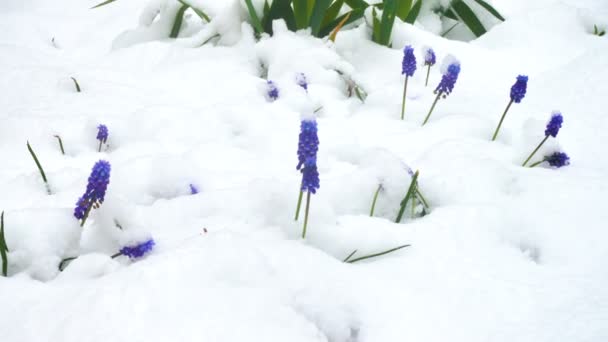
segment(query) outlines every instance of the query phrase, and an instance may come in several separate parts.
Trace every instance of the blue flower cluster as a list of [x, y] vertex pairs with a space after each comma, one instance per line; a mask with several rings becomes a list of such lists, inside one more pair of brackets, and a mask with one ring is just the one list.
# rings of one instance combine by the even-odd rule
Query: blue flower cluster
[[409, 77], [413, 76], [415, 71], [416, 71], [416, 58], [414, 54], [414, 49], [409, 45], [404, 48], [404, 54], [402, 62], [402, 74], [404, 74]]
[[302, 181], [301, 190], [309, 192], [315, 194], [316, 190], [320, 188], [320, 182], [319, 175], [316, 163], [316, 158], [310, 157], [305, 161], [304, 167], [301, 171], [303, 176]]
[[318, 135], [317, 122], [314, 120], [302, 120], [301, 125], [301, 131], [299, 137], [298, 148], [297, 152], [298, 156], [298, 164], [296, 168], [302, 172], [303, 177], [301, 190], [310, 192], [314, 194], [320, 186], [319, 175], [317, 168], [316, 161], [319, 143]]
[[304, 73], [298, 73], [296, 76], [296, 80], [297, 84], [305, 90], [307, 91], [308, 89], [308, 84], [307, 79]]
[[155, 245], [155, 241], [151, 238], [144, 242], [134, 245], [130, 246], [126, 246], [120, 249], [120, 254], [127, 256], [132, 259], [140, 258], [151, 251]]
[[454, 86], [456, 82], [461, 69], [460, 64], [456, 62], [449, 65], [446, 72], [443, 75], [441, 81], [435, 90], [435, 94], [441, 94], [445, 97], [450, 94], [453, 90]]
[[551, 166], [558, 168], [565, 166], [570, 164], [570, 159], [568, 155], [566, 153], [562, 152], [556, 152], [544, 158], [544, 160], [548, 162]]
[[563, 121], [563, 117], [561, 113], [559, 112], [554, 112], [549, 122], [546, 127], [545, 134], [546, 137], [553, 136], [551, 137], [556, 137], [562, 125]]
[[193, 184], [189, 184], [190, 191], [192, 195], [200, 193], [199, 192], [199, 191], [197, 187]]
[[98, 131], [96, 139], [100, 141], [102, 143], [106, 143], [108, 138], [108, 129], [106, 125], [101, 124], [97, 127], [98, 129]]
[[436, 64], [436, 56], [432, 48], [426, 48], [424, 51], [424, 58], [425, 60], [424, 65], [432, 66]]
[[515, 102], [516, 103], [520, 103], [521, 101], [525, 96], [527, 88], [528, 76], [523, 75], [519, 75], [517, 78], [516, 82], [512, 87], [510, 93], [511, 100]]
[[76, 204], [76, 207], [74, 211], [74, 216], [78, 219], [83, 219], [91, 206], [97, 206], [103, 203], [109, 182], [111, 167], [108, 161], [103, 160], [99, 160], [94, 166], [88, 180], [88, 182], [85, 193], [80, 197]]
[[279, 95], [279, 91], [277, 87], [273, 81], [269, 80], [267, 82], [267, 92], [268, 98], [274, 101], [274, 100], [278, 99]]

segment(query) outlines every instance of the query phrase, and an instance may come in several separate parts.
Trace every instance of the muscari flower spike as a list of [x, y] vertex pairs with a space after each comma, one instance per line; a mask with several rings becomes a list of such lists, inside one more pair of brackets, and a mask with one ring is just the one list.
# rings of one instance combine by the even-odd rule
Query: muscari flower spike
[[98, 152], [102, 152], [101, 151], [102, 144], [106, 143], [108, 138], [108, 129], [106, 125], [101, 124], [97, 127], [98, 129], [98, 131], [96, 139], [99, 140], [99, 145]]
[[88, 182], [85, 193], [81, 196], [76, 204], [76, 207], [74, 211], [74, 215], [77, 219], [82, 220], [81, 226], [83, 226], [91, 209], [99, 207], [103, 203], [109, 181], [111, 168], [110, 163], [104, 160], [99, 160], [94, 166], [88, 180]]
[[414, 54], [414, 49], [409, 45], [404, 48], [404, 54], [402, 62], [402, 74], [405, 74], [405, 78], [403, 94], [402, 103], [401, 120], [405, 119], [404, 118], [406, 99], [407, 86], [408, 82], [408, 78], [413, 76], [416, 69], [416, 58]]
[[298, 220], [303, 194], [305, 191], [307, 194], [304, 221], [302, 235], [305, 239], [308, 220], [308, 215], [309, 211], [311, 194], [315, 194], [317, 189], [320, 187], [319, 175], [316, 163], [319, 143], [317, 126], [317, 122], [314, 120], [302, 120], [297, 152], [298, 156], [298, 164], [296, 168], [302, 173], [302, 179], [300, 188], [300, 192], [296, 209], [295, 220]]
[[436, 64], [436, 56], [432, 48], [428, 47], [424, 47], [426, 48], [423, 48], [424, 58], [424, 63], [427, 67], [427, 72], [425, 84], [425, 87], [428, 86], [428, 81], [430, 73], [430, 68], [434, 65]]
[[549, 121], [546, 126], [545, 133], [545, 137], [537, 147], [533, 151], [530, 155], [524, 162], [521, 166], [526, 166], [526, 165], [534, 155], [542, 146], [548, 139], [550, 137], [556, 137], [561, 127], [563, 122], [563, 118], [562, 114], [558, 111], [554, 111]]
[[520, 103], [525, 96], [527, 88], [528, 76], [523, 75], [519, 75], [516, 79], [516, 83], [511, 87], [510, 96], [510, 101], [507, 106], [499, 122], [492, 138], [493, 142], [497, 137], [500, 129], [508, 111], [513, 102]]
[[317, 168], [316, 162], [316, 158], [310, 157], [305, 161], [304, 167], [301, 171], [303, 176], [302, 181], [301, 190], [309, 192], [315, 195], [316, 190], [320, 188], [320, 184], [319, 175]]
[[300, 126], [301, 130], [299, 135], [299, 139], [297, 152], [298, 158], [298, 163], [296, 167], [297, 170], [300, 170], [305, 163], [308, 158], [316, 158], [319, 143], [318, 134], [317, 122], [313, 119], [314, 120], [302, 120]]
[[442, 77], [442, 79], [439, 84], [436, 88], [434, 92], [437, 95], [422, 125], [425, 125], [428, 121], [438, 101], [441, 97], [446, 98], [453, 90], [461, 69], [460, 63], [456, 60], [451, 58], [449, 64]]
[[151, 238], [145, 241], [134, 245], [122, 247], [118, 255], [125, 255], [131, 259], [135, 259], [143, 257], [146, 254], [152, 251], [152, 250], [155, 245], [155, 241]]
[[278, 99], [279, 95], [279, 91], [277, 87], [273, 81], [269, 80], [267, 82], [267, 92], [268, 98], [272, 100], [273, 101]]
[[199, 191], [197, 187], [193, 184], [189, 184], [190, 191], [192, 195], [200, 193], [199, 192]]
[[548, 162], [550, 166], [557, 168], [562, 168], [560, 167], [566, 166], [570, 164], [570, 159], [568, 155], [566, 153], [562, 152], [556, 152], [548, 156], [545, 156], [544, 161]]
[[301, 87], [306, 91], [308, 90], [308, 84], [307, 79], [304, 73], [298, 73], [296, 76], [296, 80], [297, 84]]

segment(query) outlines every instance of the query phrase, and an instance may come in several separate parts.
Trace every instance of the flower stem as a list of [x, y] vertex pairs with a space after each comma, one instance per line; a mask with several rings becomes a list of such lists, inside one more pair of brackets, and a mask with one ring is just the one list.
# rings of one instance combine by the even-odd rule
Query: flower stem
[[426, 124], [430, 117], [436, 105], [442, 94], [442, 92], [439, 92], [436, 97], [423, 123], [422, 124], [423, 127]]
[[422, 194], [419, 189], [418, 184], [416, 186], [416, 193], [418, 196], [420, 200], [426, 208], [430, 208], [429, 207], [428, 203]]
[[305, 213], [303, 229], [302, 234], [302, 238], [305, 239], [306, 235], [307, 226], [308, 222], [309, 211], [310, 201], [310, 191], [308, 191], [307, 194], [306, 202]]
[[406, 101], [406, 96], [408, 80], [408, 76], [406, 74], [404, 85], [403, 95], [402, 104], [401, 120], [404, 120], [405, 107]]
[[495, 141], [496, 138], [503, 122], [509, 109], [513, 102], [511, 99], [502, 115], [502, 116], [496, 129], [492, 138], [492, 141]]
[[53, 136], [55, 137], [59, 140], [58, 141], [62, 155], [65, 155], [65, 153], [61, 137], [58, 135]]
[[529, 167], [532, 168], [544, 162], [546, 160], [542, 160], [537, 162], [536, 162], [530, 165]]
[[375, 257], [382, 256], [401, 249], [407, 247], [412, 246], [409, 244], [405, 244], [407, 245], [402, 245], [385, 251], [377, 253], [364, 256], [347, 261], [345, 262], [351, 263]]
[[298, 198], [296, 211], [295, 216], [295, 221], [297, 221], [299, 217], [299, 213], [300, 211], [303, 194], [303, 190], [300, 190], [299, 196]]
[[545, 137], [541, 142], [534, 150], [524, 162], [522, 165], [522, 166], [526, 166], [526, 165], [528, 162], [534, 155], [542, 146], [547, 140], [549, 136], [545, 136]]
[[358, 251], [356, 249], [344, 259], [343, 262], [348, 262], [353, 255]]
[[406, 206], [409, 201], [409, 199], [413, 194], [415, 189], [415, 185], [420, 171], [416, 171], [413, 177], [407, 192], [404, 198], [401, 203], [401, 207], [398, 213], [398, 215], [395, 221], [396, 223], [400, 223], [401, 220], [405, 211]]
[[412, 201], [411, 208], [411, 218], [414, 218], [415, 212], [416, 200], [416, 196], [412, 196], [411, 203]]
[[100, 140], [98, 150], [98, 152], [101, 152], [102, 142], [102, 140]]
[[112, 255], [111, 258], [113, 259], [117, 257], [122, 255], [122, 252], [118, 252], [118, 253]]
[[0, 253], [2, 260], [2, 274], [5, 278], [7, 276], [8, 266], [8, 261], [7, 252], [9, 251], [6, 242], [4, 230], [4, 210], [0, 215]]
[[428, 82], [430, 71], [430, 69], [431, 65], [429, 64], [427, 68], [427, 72], [425, 84], [425, 87], [428, 86]]
[[370, 217], [373, 217], [375, 209], [376, 203], [379, 193], [382, 189], [382, 184], [379, 184], [377, 189], [374, 194], [372, 203], [370, 211]]
[[30, 145], [28, 140], [27, 145], [28, 151], [29, 151], [36, 164], [38, 169], [45, 184], [47, 189], [47, 193], [50, 195], [51, 193], [47, 178], [43, 169], [35, 153]]
[[89, 203], [82, 219], [81, 224], [80, 226], [83, 227], [89, 215], [93, 205], [92, 203]]

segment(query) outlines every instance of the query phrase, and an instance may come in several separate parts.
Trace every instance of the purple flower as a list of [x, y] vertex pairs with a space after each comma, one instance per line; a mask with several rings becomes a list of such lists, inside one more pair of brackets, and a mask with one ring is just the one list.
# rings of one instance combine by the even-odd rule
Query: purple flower
[[191, 194], [194, 195], [194, 194], [198, 194], [199, 192], [198, 188], [194, 185], [193, 184], [189, 184]]
[[98, 129], [98, 131], [96, 139], [100, 141], [102, 143], [106, 143], [108, 138], [108, 129], [106, 125], [101, 124], [97, 127]]
[[404, 74], [407, 76], [413, 76], [413, 75], [416, 70], [416, 59], [414, 53], [414, 49], [409, 45], [404, 48], [404, 56], [402, 62], [402, 74]]
[[78, 219], [84, 218], [85, 214], [90, 208], [92, 206], [98, 206], [103, 203], [109, 182], [111, 167], [108, 161], [103, 160], [99, 160], [94, 166], [88, 180], [88, 182], [85, 193], [81, 196], [76, 204], [77, 205], [74, 211], [74, 216]]
[[521, 101], [525, 96], [527, 88], [528, 76], [520, 75], [517, 78], [516, 83], [512, 86], [510, 94], [511, 100], [515, 102], [516, 103], [520, 103]]
[[443, 74], [442, 79], [440, 83], [435, 90], [435, 93], [443, 94], [443, 98], [450, 94], [453, 90], [454, 86], [456, 82], [461, 69], [459, 62], [453, 62], [448, 66], [447, 71]]
[[546, 137], [553, 136], [551, 137], [556, 137], [562, 125], [563, 121], [563, 117], [561, 113], [557, 111], [556, 111], [552, 113], [552, 116], [549, 122], [546, 127], [545, 134]]
[[544, 159], [546, 161], [553, 167], [559, 168], [570, 164], [570, 159], [568, 155], [566, 153], [562, 152], [556, 152], [548, 156], [545, 156]]
[[316, 163], [316, 158], [314, 157], [307, 158], [301, 171], [303, 176], [302, 181], [301, 190], [311, 192], [309, 193], [315, 194], [316, 190], [320, 188], [320, 184], [319, 175]]
[[301, 73], [298, 73], [296, 76], [296, 80], [297, 84], [305, 90], [307, 91], [308, 87], [307, 79], [306, 78], [305, 74]]
[[299, 135], [298, 150], [297, 149], [298, 161], [297, 170], [300, 170], [305, 163], [308, 158], [316, 158], [317, 153], [319, 144], [317, 123], [314, 119], [312, 120], [301, 120], [301, 131]]
[[127, 256], [132, 259], [140, 258], [151, 251], [155, 245], [155, 241], [151, 238], [143, 242], [135, 245], [129, 246], [125, 246], [120, 249], [120, 254]]
[[425, 60], [424, 65], [427, 65], [432, 66], [436, 64], [436, 57], [434, 52], [432, 48], [425, 48], [424, 52], [425, 56]]
[[274, 82], [270, 80], [268, 80], [267, 83], [267, 92], [268, 98], [274, 101], [274, 100], [278, 99], [279, 95], [279, 91]]

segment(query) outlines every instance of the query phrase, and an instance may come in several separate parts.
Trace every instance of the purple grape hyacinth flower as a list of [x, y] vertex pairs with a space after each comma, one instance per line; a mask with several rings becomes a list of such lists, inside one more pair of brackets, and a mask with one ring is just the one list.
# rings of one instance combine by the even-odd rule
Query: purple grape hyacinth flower
[[566, 153], [562, 152], [556, 152], [548, 156], [545, 156], [544, 161], [548, 162], [550, 166], [558, 168], [565, 166], [570, 164], [570, 159], [568, 155]]
[[308, 90], [308, 84], [307, 79], [304, 73], [298, 73], [296, 76], [296, 80], [297, 84], [301, 87], [306, 91]]
[[316, 163], [316, 158], [312, 157], [308, 157], [305, 163], [304, 167], [301, 171], [303, 175], [302, 182], [301, 190], [309, 192], [315, 195], [316, 190], [320, 188], [320, 184], [319, 175]]
[[297, 151], [298, 159], [298, 163], [296, 167], [297, 170], [300, 170], [305, 163], [308, 158], [316, 158], [317, 153], [319, 144], [317, 122], [313, 119], [311, 120], [302, 120], [300, 125], [301, 129], [299, 136], [298, 148]]
[[442, 79], [439, 84], [435, 90], [435, 94], [443, 95], [444, 98], [452, 92], [461, 70], [461, 67], [459, 63], [456, 62], [449, 65], [446, 72], [443, 74]]
[[192, 195], [200, 193], [199, 192], [199, 191], [197, 187], [193, 184], [189, 184], [190, 192]]
[[527, 88], [528, 76], [522, 75], [518, 75], [520, 76], [517, 76], [516, 82], [512, 87], [510, 93], [511, 100], [516, 103], [520, 103], [521, 101], [525, 96]]
[[432, 48], [425, 48], [424, 51], [424, 61], [425, 59], [424, 65], [431, 66], [432, 66], [436, 64], [436, 56]]
[[279, 95], [279, 90], [274, 82], [270, 80], [268, 80], [267, 83], [267, 94], [269, 99], [273, 101], [278, 99]]
[[74, 216], [78, 219], [82, 219], [81, 227], [86, 220], [88, 213], [93, 207], [97, 207], [102, 204], [105, 198], [107, 187], [109, 183], [111, 167], [110, 163], [104, 160], [99, 160], [94, 166], [88, 179], [88, 183], [84, 194], [81, 196], [76, 204], [77, 205], [74, 211]]
[[152, 251], [152, 250], [155, 245], [155, 241], [151, 238], [143, 242], [129, 246], [125, 246], [120, 249], [120, 254], [127, 256], [131, 259], [135, 259], [140, 258], [146, 254]]
[[546, 138], [547, 137], [549, 136], [556, 137], [562, 125], [563, 121], [563, 117], [561, 113], [557, 111], [556, 111], [552, 113], [552, 116], [546, 127], [545, 134]]
[[106, 125], [101, 124], [97, 127], [98, 129], [98, 131], [96, 139], [100, 141], [100, 143], [106, 143], [108, 138], [108, 129]]
[[414, 54], [414, 49], [409, 45], [404, 48], [404, 54], [402, 62], [402, 74], [404, 74], [409, 77], [413, 76], [415, 71], [416, 71], [416, 58]]

